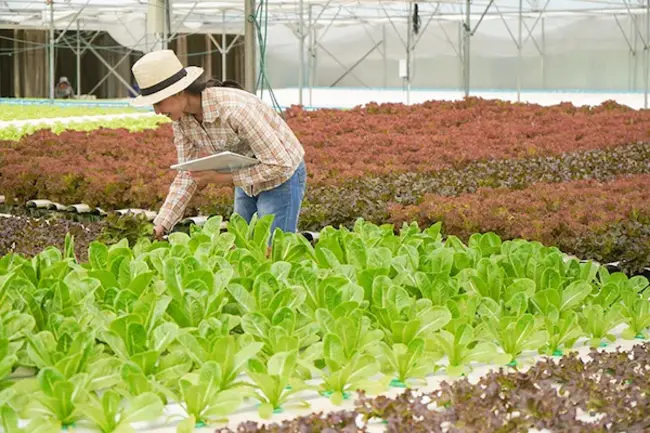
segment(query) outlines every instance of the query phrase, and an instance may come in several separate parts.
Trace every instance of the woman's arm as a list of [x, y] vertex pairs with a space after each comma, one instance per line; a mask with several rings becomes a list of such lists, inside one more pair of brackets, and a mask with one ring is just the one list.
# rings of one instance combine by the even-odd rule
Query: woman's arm
[[[154, 221], [154, 226], [162, 226], [167, 232], [181, 219], [188, 204], [197, 189], [197, 184], [188, 171], [179, 171], [169, 188], [169, 192], [161, 209]], [[177, 151], [178, 163], [182, 163], [189, 160], [196, 159], [198, 155], [198, 149], [184, 135], [179, 125], [174, 122], [173, 126], [174, 136], [174, 141]]]

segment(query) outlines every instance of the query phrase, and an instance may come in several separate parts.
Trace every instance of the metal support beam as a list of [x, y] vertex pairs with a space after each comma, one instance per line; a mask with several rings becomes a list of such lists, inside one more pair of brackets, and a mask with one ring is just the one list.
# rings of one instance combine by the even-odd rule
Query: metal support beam
[[458, 22], [458, 47], [457, 56], [459, 60], [458, 65], [458, 74], [459, 82], [458, 89], [465, 89], [464, 66], [464, 32], [465, 22], [460, 20]]
[[303, 104], [304, 73], [304, 65], [305, 61], [304, 57], [305, 47], [305, 37], [306, 37], [304, 29], [304, 0], [299, 0], [298, 13], [298, 26], [299, 48], [299, 66], [298, 70], [299, 92], [298, 105], [302, 106]]
[[[614, 15], [614, 19], [622, 34], [625, 40], [628, 47], [628, 52], [629, 56], [628, 61], [628, 90], [633, 90], [634, 88], [632, 84], [633, 80], [633, 75], [636, 75], [636, 70], [632, 70], [632, 62], [636, 55], [636, 51], [635, 44], [632, 43], [618, 17], [618, 15]], [[634, 23], [635, 22], [631, 21], [631, 33], [635, 34], [633, 30]], [[635, 40], [636, 43], [636, 37]]]
[[76, 71], [77, 97], [80, 97], [81, 93], [81, 42], [80, 27], [79, 20], [77, 20], [76, 23], [77, 30], [76, 34], [77, 44], [77, 48], [75, 53], [76, 55]]
[[78, 22], [79, 15], [83, 12], [86, 7], [87, 7], [91, 0], [87, 0], [76, 13], [63, 31], [55, 41], [57, 43], [62, 39], [65, 34], [70, 28], [73, 22]]
[[184, 22], [190, 15], [194, 10], [198, 4], [198, 1], [195, 1], [192, 6], [184, 16], [179, 20], [175, 19], [172, 25], [176, 24], [175, 25], [175, 29], [173, 31], [170, 29], [171, 36], [168, 38], [173, 41], [176, 37], [178, 33], [179, 28], [181, 27]]
[[96, 51], [88, 42], [84, 40], [84, 42], [89, 50], [107, 67], [112, 74], [134, 94], [138, 94], [137, 93], [130, 84], [130, 83], [125, 80], [101, 55], [101, 54]]
[[[222, 81], [225, 81], [227, 78], [227, 55], [230, 48], [226, 48], [227, 41], [226, 26], [226, 12], [224, 9], [222, 12], [223, 27], [222, 25], [222, 44], [225, 50], [225, 51], [220, 49], [221, 54], [222, 66]], [[239, 35], [236, 36], [235, 39], [236, 40]], [[213, 42], [217, 43], [216, 42], [213, 38]], [[233, 41], [234, 44], [234, 39]]]
[[521, 86], [522, 64], [522, 43], [523, 5], [523, 0], [519, 0], [518, 30], [518, 37], [517, 48], [518, 52], [517, 75], [517, 102], [521, 102]]
[[49, 90], [50, 100], [53, 101], [54, 99], [54, 90], [55, 84], [54, 69], [55, 55], [54, 57], [55, 44], [54, 21], [54, 0], [50, 0], [49, 4], [50, 14], [49, 42]]
[[494, 1], [495, 0], [490, 0], [490, 1], [481, 15], [475, 27], [472, 30], [471, 23], [471, 0], [466, 0], [465, 7], [465, 18], [463, 24], [463, 36], [462, 40], [463, 44], [463, 85], [465, 93], [465, 97], [468, 97], [470, 93], [470, 55], [471, 57], [470, 43], [471, 37], [474, 35], [482, 21], [487, 14]]
[[[382, 41], [379, 41], [367, 52], [356, 62], [341, 75], [336, 81], [329, 86], [333, 87], [337, 84], [346, 76], [352, 72], [354, 68], [355, 68], [369, 56], [373, 52], [382, 44]], [[332, 54], [325, 50], [328, 54]], [[322, 49], [322, 44], [321, 47]]]
[[471, 0], [466, 0], [465, 11], [465, 16], [463, 39], [463, 83], [465, 91], [465, 97], [469, 97], [470, 89], [470, 48], [471, 26]]
[[623, 29], [622, 24], [621, 25], [619, 18], [618, 20], [618, 15], [614, 15], [615, 21], [617, 24], [628, 46], [630, 54], [634, 54], [632, 45], [627, 35], [627, 32]]
[[208, 33], [207, 36], [208, 38], [217, 49], [221, 55], [221, 67], [222, 71], [221, 77], [221, 81], [225, 81], [227, 78], [227, 56], [241, 35], [236, 34], [229, 44], [227, 42], [227, 34], [225, 28], [226, 19], [225, 18], [225, 10], [223, 13], [222, 40], [220, 44], [213, 35]]
[[245, 49], [245, 65], [244, 69], [245, 75], [245, 89], [252, 93], [256, 93], [256, 39], [255, 16], [256, 0], [245, 0], [245, 15], [246, 19], [245, 26], [245, 36], [244, 41]]
[[546, 89], [546, 84], [545, 61], [545, 20], [546, 19], [542, 18], [541, 23], [541, 66], [540, 71], [541, 69], [541, 75], [542, 89]]
[[170, 0], [164, 0], [164, 28], [162, 40], [163, 43], [162, 46], [163, 49], [167, 49], [169, 46], [169, 42], [170, 38], [169, 37], [171, 33], [171, 17], [172, 13], [171, 8], [172, 8]]
[[420, 29], [419, 34], [413, 44], [413, 49], [415, 49], [419, 43], [433, 19], [433, 18], [437, 16], [438, 11], [440, 7], [440, 3], [439, 2], [436, 6], [436, 7], [429, 17], [424, 27]]
[[[89, 92], [89, 94], [93, 94], [103, 83], [111, 74], [111, 72], [112, 72], [116, 73], [112, 70], [102, 78]], [[117, 62], [113, 68], [116, 68], [121, 64], [128, 58], [129, 58], [133, 50], [129, 49], [125, 55]], [[133, 90], [132, 87], [131, 90]]]
[[404, 79], [404, 84], [406, 92], [406, 104], [410, 106], [411, 75], [411, 59], [413, 40], [413, 6], [410, 0], [408, 3], [407, 29], [406, 46], [406, 76]]
[[[363, 86], [368, 87], [367, 84], [352, 72], [353, 67], [348, 69], [348, 66], [344, 64], [339, 60], [337, 59], [335, 55], [325, 48], [320, 42], [316, 42], [316, 45], [319, 47], [337, 63], [346, 70], [344, 76], [350, 74], [362, 84]], [[373, 50], [371, 49], [363, 58], [367, 57]], [[361, 62], [357, 62], [357, 64], [359, 63]], [[335, 81], [338, 82], [339, 80]]]
[[[462, 54], [451, 39], [443, 24], [438, 23], [444, 35], [447, 42], [452, 48], [457, 57], [461, 58]], [[457, 28], [459, 28], [459, 45], [462, 45], [462, 25], [461, 25]]]
[[[543, 16], [549, 3], [549, 0], [547, 0], [543, 8], [539, 11], [539, 15], [530, 29], [523, 18], [523, 1], [519, 0], [517, 15], [517, 24], [518, 26], [517, 37], [515, 37], [508, 24], [505, 19], [505, 14], [501, 12], [501, 11], [496, 3], [494, 3], [496, 9], [505, 27], [517, 49], [517, 102], [521, 102], [521, 82], [523, 71], [523, 61], [522, 54], [524, 43], [531, 38], [539, 53], [542, 57], [542, 75], [544, 58], [543, 50], [540, 48], [532, 34], [538, 22], [542, 19], [542, 26], [543, 24]], [[523, 28], [525, 27], [527, 31], [527, 35], [525, 39], [523, 39]], [[544, 37], [544, 29], [542, 29], [542, 37]], [[543, 77], [541, 81], [545, 81]]]
[[308, 80], [309, 92], [308, 96], [309, 104], [308, 102], [309, 107], [313, 107], [313, 103], [312, 96], [313, 98], [314, 75], [314, 62], [315, 64], [314, 51], [315, 27], [313, 21], [313, 6], [311, 3], [308, 7], [308, 72], [309, 76]]
[[634, 26], [636, 33], [645, 47], [649, 45], [647, 40], [642, 33], [640, 28], [639, 27], [637, 19], [637, 14], [634, 14], [631, 9], [627, 0], [622, 0], [625, 5], [630, 17], [632, 18], [634, 25]]
[[[648, 73], [650, 73], [650, 53], [648, 50], [648, 46], [647, 44], [643, 47], [644, 53], [643, 60], [644, 60], [643, 83], [643, 108], [648, 109]], [[645, 7], [646, 5], [645, 14], [645, 33], [646, 41], [650, 41], [650, 0], [646, 0]]]
[[[97, 37], [101, 34], [101, 31], [96, 31], [94, 35], [92, 37], [88, 43], [88, 44], [92, 44]], [[82, 56], [86, 52], [88, 48], [86, 46], [81, 52]]]
[[[402, 36], [397, 28], [390, 15], [386, 9], [383, 3], [380, 3], [381, 6], [389, 22], [393, 28], [395, 32], [401, 41], [403, 46], [406, 47], [406, 43], [402, 37]], [[409, 4], [410, 4], [410, 0], [409, 0]]]
[[634, 30], [636, 28], [638, 32], [638, 27], [636, 19], [633, 17], [631, 17], [631, 25], [632, 27], [631, 32], [634, 36], [633, 43], [633, 49], [634, 53], [633, 60], [632, 88], [636, 92], [638, 89], [637, 85], [638, 75], [638, 57], [637, 53], [638, 49], [638, 39], [637, 35]]
[[383, 86], [386, 90], [388, 86], [388, 64], [387, 47], [386, 26], [385, 22], [382, 26], [382, 49], [383, 71]]

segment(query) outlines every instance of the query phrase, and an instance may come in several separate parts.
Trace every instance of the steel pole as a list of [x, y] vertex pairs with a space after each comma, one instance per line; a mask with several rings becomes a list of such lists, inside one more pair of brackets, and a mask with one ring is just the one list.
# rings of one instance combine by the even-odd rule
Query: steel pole
[[411, 1], [409, 0], [409, 4], [407, 22], [407, 31], [406, 54], [406, 89], [407, 105], [410, 105], [411, 74], [411, 56], [412, 34], [412, 28], [413, 24], [412, 20], [413, 10]]
[[518, 28], [518, 39], [517, 46], [518, 52], [517, 75], [517, 102], [520, 102], [521, 90], [521, 80], [522, 58], [522, 30], [523, 18], [522, 14], [523, 6], [523, 0], [519, 0]]
[[49, 92], [50, 100], [53, 101], [54, 99], [54, 90], [55, 86], [54, 67], [55, 56], [54, 55], [55, 44], [54, 29], [54, 0], [51, 0], [49, 4], [50, 8], [50, 19], [49, 34], [50, 38], [49, 45]]
[[308, 56], [308, 81], [309, 91], [308, 95], [309, 103], [309, 107], [313, 106], [312, 96], [313, 98], [314, 72], [313, 50], [314, 42], [314, 33], [313, 12], [313, 6], [311, 3], [308, 7], [308, 45], [309, 49]]
[[463, 73], [465, 93], [465, 97], [469, 97], [470, 83], [470, 54], [471, 18], [470, 14], [471, 0], [466, 0], [465, 21], [464, 25], [463, 52], [463, 58], [464, 64]]
[[256, 0], [245, 0], [245, 39], [244, 37], [245, 61], [244, 69], [245, 75], [245, 88], [252, 93], [256, 93], [256, 39], [255, 14]]
[[227, 78], [227, 52], [228, 54], [227, 48], [226, 19], [226, 12], [224, 9], [222, 12], [222, 45], [220, 48], [222, 67], [222, 81], [225, 81]]
[[77, 97], [80, 97], [81, 93], [81, 43], [80, 26], [78, 18], [76, 21], [77, 33], [77, 39], [76, 62], [77, 86]]
[[650, 72], [650, 66], [649, 61], [650, 54], [648, 51], [648, 44], [650, 44], [650, 0], [646, 0], [645, 9], [645, 45], [643, 49], [644, 56], [643, 57], [644, 62], [643, 81], [643, 108], [647, 110], [648, 108], [648, 72]]
[[169, 37], [171, 33], [171, 5], [169, 0], [164, 0], [164, 17], [163, 30], [164, 28], [163, 37], [163, 49], [169, 49]]
[[634, 36], [634, 47], [632, 55], [634, 58], [634, 72], [632, 76], [632, 87], [635, 92], [639, 89], [637, 83], [639, 75], [639, 68], [638, 61], [639, 57], [637, 54], [638, 48], [639, 38], [636, 20], [630, 14], [632, 25], [631, 31]]
[[303, 18], [304, 12], [304, 1], [300, 0], [299, 3], [298, 24], [299, 42], [299, 66], [298, 70], [299, 92], [299, 98], [298, 105], [302, 106], [303, 104], [304, 71], [304, 41], [305, 43], [304, 24]]
[[383, 86], [386, 90], [388, 86], [388, 71], [387, 48], [386, 25], [385, 22], [382, 26], [382, 49], [383, 71]]
[[542, 88], [544, 89], [546, 88], [546, 84], [545, 61], [545, 18], [541, 18], [541, 43], [542, 47], [541, 60], [541, 68]]

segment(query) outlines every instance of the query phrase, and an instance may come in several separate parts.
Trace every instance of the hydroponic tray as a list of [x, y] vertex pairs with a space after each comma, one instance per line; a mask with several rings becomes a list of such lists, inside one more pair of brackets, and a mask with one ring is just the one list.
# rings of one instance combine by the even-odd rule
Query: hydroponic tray
[[[354, 409], [355, 393], [338, 405], [333, 404], [330, 399], [319, 395], [313, 392], [306, 392], [301, 395], [297, 394], [292, 401], [293, 405], [308, 401], [309, 407], [283, 409], [280, 413], [274, 413], [271, 419], [263, 420], [259, 415], [257, 411], [258, 404], [252, 400], [244, 403], [241, 408], [227, 418], [227, 422], [217, 423], [195, 427], [193, 432], [200, 433], [212, 432], [217, 428], [227, 427], [235, 431], [241, 423], [250, 421], [260, 424], [280, 423], [284, 420], [288, 420], [313, 413], [326, 413]], [[176, 433], [179, 424], [186, 416], [181, 407], [176, 404], [170, 404], [165, 407], [165, 415], [155, 422], [139, 423], [134, 423], [133, 426], [137, 432], [157, 433]], [[611, 332], [617, 337], [616, 341], [601, 347], [597, 350], [611, 352], [618, 350], [629, 351], [635, 346], [648, 341], [639, 339], [624, 340], [620, 336], [626, 325], [620, 325]], [[442, 382], [453, 382], [460, 378], [441, 373], [429, 375], [426, 379], [426, 385], [410, 387], [420, 393], [431, 392], [439, 388]], [[466, 375], [470, 382], [475, 383], [491, 371], [496, 371], [500, 369], [514, 371], [513, 367], [474, 363], [471, 371]], [[561, 356], [546, 356], [538, 355], [534, 352], [524, 352], [518, 359], [516, 368], [523, 372], [540, 360], [549, 359], [559, 360]], [[576, 342], [574, 349], [565, 353], [575, 352], [586, 362], [589, 358], [590, 347], [587, 339], [583, 338]], [[381, 421], [377, 420], [369, 422], [366, 427], [370, 433], [386, 432], [386, 424]], [[387, 391], [377, 394], [393, 398], [404, 392], [404, 386], [392, 386]], [[82, 433], [96, 433], [96, 430], [80, 427], [70, 427], [67, 431]], [[588, 422], [597, 418], [580, 412], [576, 419]], [[550, 430], [529, 429], [529, 433], [550, 433]], [[320, 382], [317, 377], [308, 383], [314, 384]], [[444, 359], [441, 364], [446, 364]]]

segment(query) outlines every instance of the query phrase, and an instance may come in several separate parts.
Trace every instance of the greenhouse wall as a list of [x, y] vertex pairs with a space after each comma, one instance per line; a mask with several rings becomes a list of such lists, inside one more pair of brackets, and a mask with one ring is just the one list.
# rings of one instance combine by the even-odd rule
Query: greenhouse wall
[[[634, 18], [628, 15], [597, 17], [568, 17], [524, 18], [522, 28], [522, 46], [519, 85], [521, 89], [602, 91], [642, 91], [644, 87], [644, 64], [645, 14], [639, 14]], [[327, 23], [318, 24], [318, 43], [312, 51], [316, 53], [314, 75], [310, 76], [305, 59], [305, 87], [311, 78], [314, 87], [328, 87], [333, 85], [345, 87], [395, 88], [404, 86], [404, 81], [398, 74], [400, 60], [406, 60], [406, 24], [402, 23], [362, 24], [327, 29]], [[519, 63], [517, 46], [518, 36], [518, 20], [511, 15], [502, 19], [492, 17], [481, 22], [470, 42], [470, 84], [472, 89], [517, 89]], [[461, 21], [432, 21], [414, 37], [418, 41], [412, 53], [411, 88], [430, 89], [457, 89], [462, 87], [463, 70]], [[269, 33], [268, 70], [272, 85], [277, 88], [295, 87], [299, 86], [299, 40], [291, 30], [283, 26], [275, 26]], [[347, 69], [357, 62], [357, 66], [340, 80]], [[377, 44], [377, 48], [363, 60], [358, 61]], [[309, 44], [306, 40], [306, 55], [309, 59]], [[532, 37], [528, 37], [528, 29], [532, 29]], [[384, 39], [387, 53], [384, 57]]]
[[[0, 56], [0, 95], [4, 97], [35, 98], [44, 98], [49, 96], [49, 72], [48, 59], [49, 35], [47, 30], [3, 30], [0, 41], [3, 53], [12, 53]], [[131, 96], [128, 88], [113, 74], [106, 76], [110, 72], [106, 65], [82, 43], [81, 68], [81, 94], [93, 94], [98, 98], [125, 98]], [[87, 41], [92, 41], [93, 49], [105, 59], [123, 79], [133, 86], [135, 82], [131, 73], [131, 67], [143, 53], [136, 51], [129, 53], [129, 49], [119, 44], [110, 34], [103, 32], [96, 36], [94, 32], [82, 32], [82, 37]], [[213, 76], [222, 79], [222, 58], [217, 48], [208, 44], [210, 36], [203, 34], [180, 35], [169, 44], [171, 49], [178, 50], [180, 41], [185, 40], [186, 45], [185, 64], [203, 66]], [[76, 92], [77, 84], [77, 38], [76, 31], [69, 31], [56, 43], [55, 56], [55, 83], [63, 76], [67, 77]], [[241, 43], [241, 37], [234, 41], [235, 35], [227, 35], [226, 42], [233, 45], [226, 58], [226, 78], [243, 81], [243, 47]], [[213, 35], [220, 44], [223, 35]], [[61, 32], [56, 31], [55, 37], [59, 37]]]

